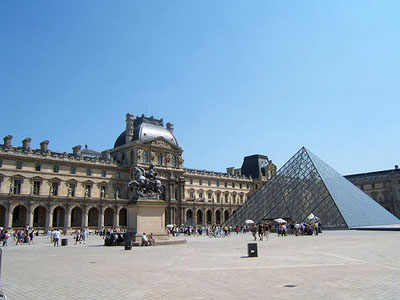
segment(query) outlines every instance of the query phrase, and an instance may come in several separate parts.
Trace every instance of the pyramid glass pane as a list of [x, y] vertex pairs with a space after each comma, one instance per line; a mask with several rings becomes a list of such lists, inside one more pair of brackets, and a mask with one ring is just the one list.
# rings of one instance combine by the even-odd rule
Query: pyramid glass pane
[[307, 152], [317, 169], [330, 194], [331, 194], [335, 202], [349, 227], [388, 225], [399, 223], [399, 220], [375, 201], [345, 178], [308, 150], [306, 149]]
[[312, 213], [319, 218], [325, 228], [348, 228], [366, 225], [378, 225], [399, 223], [400, 221], [338, 173], [309, 151], [303, 147], [279, 170], [275, 176], [268, 181], [248, 199], [246, 203], [239, 208], [226, 223], [230, 225], [239, 225], [250, 219], [257, 223], [278, 218], [282, 218], [290, 221], [299, 222], [306, 221], [307, 216]]

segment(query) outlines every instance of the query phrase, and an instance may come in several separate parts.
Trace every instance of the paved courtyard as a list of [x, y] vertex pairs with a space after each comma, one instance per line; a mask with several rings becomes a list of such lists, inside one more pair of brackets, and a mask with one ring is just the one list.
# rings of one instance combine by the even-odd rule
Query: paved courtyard
[[211, 239], [207, 237], [186, 237], [187, 244], [150, 247], [137, 247], [128, 252], [121, 247], [104, 247], [101, 237], [91, 236], [87, 245], [74, 245], [70, 236], [69, 246], [55, 248], [48, 242], [46, 237], [37, 237], [36, 245], [13, 246], [3, 248], [2, 271], [2, 287], [9, 299], [277, 299], [400, 299], [400, 232], [332, 231], [315, 236], [297, 237], [293, 236], [281, 237], [271, 234], [269, 240], [258, 242], [259, 258], [247, 258], [247, 243], [252, 241], [250, 234], [234, 234], [228, 238]]

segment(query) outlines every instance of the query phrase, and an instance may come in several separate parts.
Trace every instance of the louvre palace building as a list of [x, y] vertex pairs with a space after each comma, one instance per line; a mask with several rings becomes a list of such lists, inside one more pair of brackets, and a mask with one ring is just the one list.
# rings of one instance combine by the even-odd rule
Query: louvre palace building
[[126, 128], [116, 140], [113, 148], [98, 152], [79, 145], [73, 147], [71, 152], [59, 152], [51, 151], [47, 140], [41, 142], [38, 149], [31, 148], [31, 138], [25, 138], [19, 146], [15, 145], [11, 135], [4, 136], [4, 144], [0, 144], [0, 226], [9, 229], [23, 228], [27, 225], [43, 232], [55, 227], [60, 228], [65, 232], [80, 228], [87, 228], [91, 230], [103, 228], [114, 228], [125, 229], [127, 225], [127, 204], [133, 193], [127, 185], [132, 179], [134, 168], [139, 167], [146, 169], [153, 163], [164, 189], [162, 199], [166, 201], [165, 224], [183, 224], [189, 222], [201, 225], [209, 225], [220, 224], [229, 218], [240, 205], [244, 203], [251, 194], [276, 173], [276, 167], [267, 156], [258, 154], [245, 157], [241, 168], [228, 168], [226, 173], [184, 168], [183, 151], [174, 135], [174, 125], [168, 122], [165, 127], [162, 119], [142, 116], [134, 118], [132, 114], [126, 114]]

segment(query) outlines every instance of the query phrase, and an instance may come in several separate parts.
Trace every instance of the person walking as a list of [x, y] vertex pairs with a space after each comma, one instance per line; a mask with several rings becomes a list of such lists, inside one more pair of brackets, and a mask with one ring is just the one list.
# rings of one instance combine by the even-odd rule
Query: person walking
[[21, 244], [22, 244], [22, 233], [21, 231], [17, 231], [16, 234], [16, 245]]
[[54, 232], [54, 247], [57, 247], [55, 246], [59, 247], [60, 230], [59, 232], [58, 227]]
[[258, 236], [261, 242], [263, 239], [263, 225], [260, 223], [258, 226]]
[[79, 241], [81, 244], [81, 237], [80, 230], [78, 229], [76, 229], [75, 234], [75, 244], [76, 246]]
[[82, 239], [84, 244], [86, 244], [88, 233], [86, 229], [84, 229], [82, 233]]
[[257, 229], [256, 225], [253, 225], [251, 232], [252, 232], [252, 236], [253, 236], [255, 242], [257, 239]]
[[8, 233], [8, 231], [6, 230], [3, 237], [3, 247], [6, 246], [8, 246], [8, 240], [10, 236]]
[[32, 230], [29, 234], [29, 245], [32, 244], [34, 244], [34, 229], [32, 229]]

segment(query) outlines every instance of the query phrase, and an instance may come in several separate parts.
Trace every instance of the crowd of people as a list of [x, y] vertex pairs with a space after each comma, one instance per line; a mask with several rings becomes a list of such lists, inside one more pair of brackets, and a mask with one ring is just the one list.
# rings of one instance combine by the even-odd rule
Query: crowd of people
[[[38, 234], [36, 234], [34, 229], [29, 229], [31, 228], [27, 225], [23, 230], [15, 230], [13, 234], [13, 241], [17, 244], [15, 245], [20, 245], [23, 243], [28, 243], [29, 245], [34, 244], [34, 236]], [[1, 242], [3, 247], [9, 246], [8, 245], [8, 244], [10, 236], [9, 232], [2, 227], [0, 227], [0, 244]]]
[[155, 238], [152, 232], [150, 235], [147, 235], [144, 231], [141, 238], [141, 246], [155, 246], [156, 242], [155, 243]]
[[220, 233], [228, 237], [231, 233], [235, 232], [238, 234], [248, 232], [252, 228], [246, 225], [233, 227], [234, 226], [217, 226], [219, 225], [213, 226], [186, 226], [182, 225], [180, 226], [168, 226], [166, 229], [169, 235], [176, 236], [182, 235], [195, 236], [201, 236], [203, 235], [208, 236], [212, 235], [216, 233]]
[[96, 231], [95, 230], [95, 234], [103, 237], [105, 245], [108, 246], [116, 246], [123, 243], [124, 242], [123, 233], [114, 228], [115, 229], [105, 229], [104, 227], [104, 229]]
[[[290, 235], [300, 236], [317, 234], [322, 233], [321, 228], [321, 223], [317, 221], [305, 223], [298, 222], [282, 223], [270, 222], [259, 224], [252, 224], [233, 226], [184, 226], [168, 225], [166, 228], [168, 235], [177, 236], [183, 235], [194, 236], [224, 237], [229, 236], [233, 233], [237, 234], [251, 232], [255, 242], [257, 238], [261, 241], [265, 239], [268, 240], [269, 233], [277, 233], [278, 237]], [[95, 230], [93, 234], [104, 237], [105, 245], [121, 245], [124, 241], [123, 234], [125, 233], [114, 228], [104, 228], [99, 230]], [[23, 243], [34, 244], [34, 237], [38, 235], [37, 231], [27, 225], [23, 230], [16, 230], [13, 234], [13, 241], [18, 245]], [[73, 233], [73, 238], [76, 244], [86, 244], [89, 233], [86, 229], [76, 229]], [[61, 233], [57, 227], [47, 232], [48, 239], [55, 247], [59, 246]], [[141, 246], [151, 246], [156, 244], [153, 232], [149, 236], [144, 232], [141, 238]], [[8, 246], [10, 235], [8, 231], [0, 227], [0, 242], [3, 247]]]
[[279, 238], [280, 236], [295, 235], [297, 236], [302, 235], [311, 235], [321, 233], [321, 222], [305, 223], [297, 223], [295, 222], [287, 223], [266, 222], [259, 224], [253, 224], [233, 226], [183, 226], [185, 225], [177, 226], [168, 226], [166, 229], [169, 235], [176, 236], [182, 235], [193, 236], [200, 236], [204, 235], [209, 236], [215, 236], [220, 233], [224, 236], [229, 236], [230, 234], [235, 232], [237, 234], [251, 232], [253, 236], [254, 240], [261, 240], [265, 239], [268, 240], [269, 233], [277, 233]]

